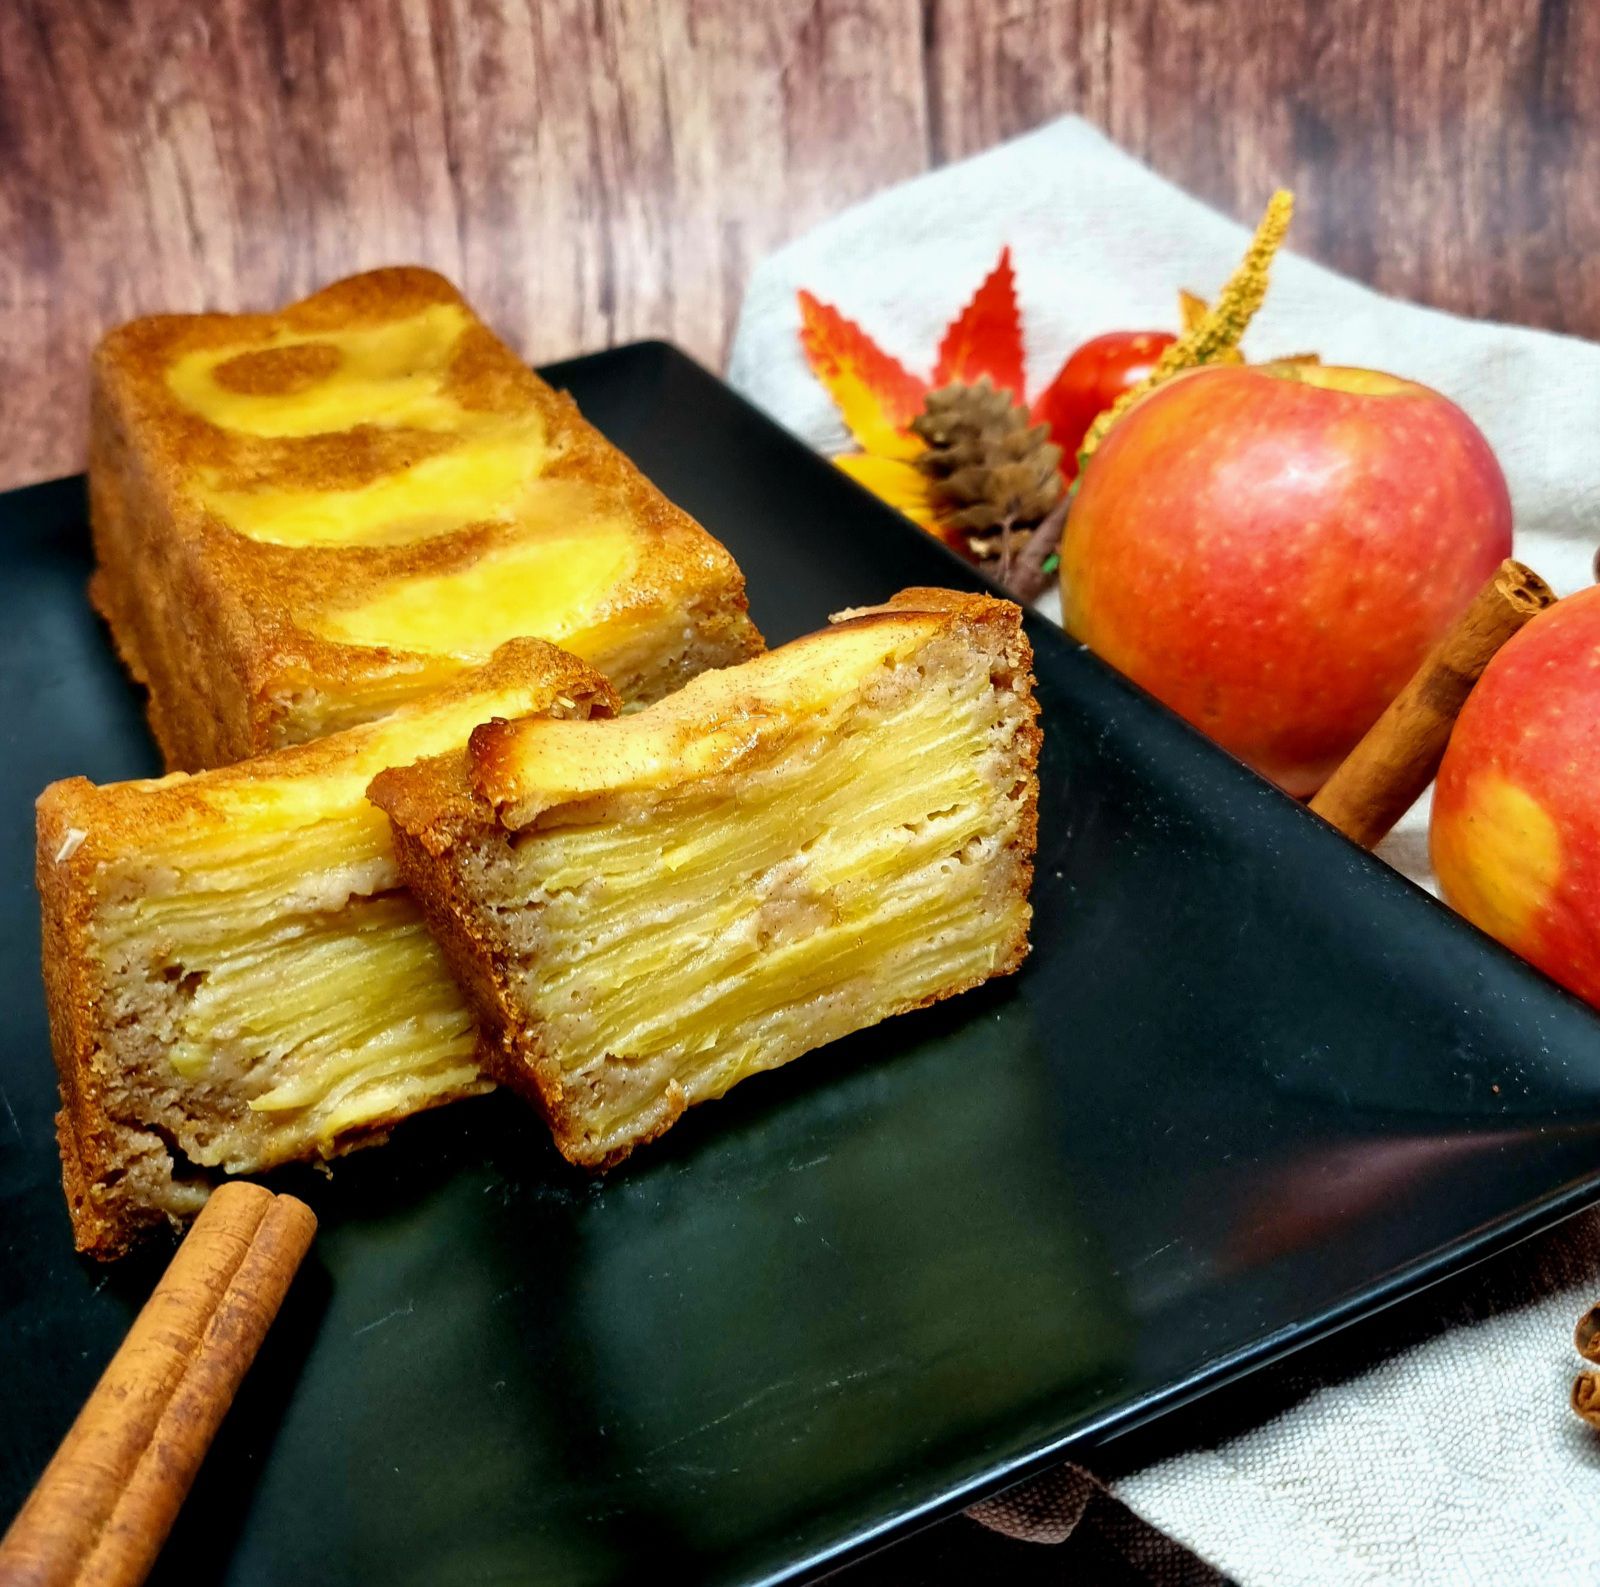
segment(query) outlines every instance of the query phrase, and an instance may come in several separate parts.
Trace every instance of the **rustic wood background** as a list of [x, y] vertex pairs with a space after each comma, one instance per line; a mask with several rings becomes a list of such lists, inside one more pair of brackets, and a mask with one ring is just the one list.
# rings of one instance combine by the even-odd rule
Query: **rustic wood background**
[[0, 0], [0, 486], [70, 470], [80, 459], [86, 351], [102, 328], [145, 310], [273, 305], [354, 268], [411, 259], [442, 268], [536, 361], [651, 334], [720, 363], [750, 265], [786, 238], [874, 188], [977, 150], [1065, 111], [1081, 111], [1160, 170], [1245, 220], [1278, 181], [1299, 190], [1295, 246], [1381, 287], [1453, 309], [1600, 336], [1600, 3], [1566, 0], [871, 0]]

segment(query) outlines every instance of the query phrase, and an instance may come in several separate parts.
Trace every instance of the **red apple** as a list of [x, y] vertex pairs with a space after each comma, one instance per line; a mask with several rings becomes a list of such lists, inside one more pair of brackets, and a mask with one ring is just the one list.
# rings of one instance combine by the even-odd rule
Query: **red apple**
[[1589, 588], [1540, 613], [1495, 656], [1471, 693], [1454, 727], [1437, 781], [1430, 825], [1430, 850], [1443, 894], [1454, 908], [1577, 994], [1600, 1006], [1600, 588]]
[[1511, 510], [1504, 477], [1485, 438], [1458, 406], [1424, 386], [1366, 370], [1300, 364], [1209, 367], [1172, 380], [1138, 403], [1112, 428], [1084, 471], [1063, 536], [1061, 568], [1064, 621], [1070, 633], [1293, 795], [1311, 795], [1368, 728], [1511, 548]]

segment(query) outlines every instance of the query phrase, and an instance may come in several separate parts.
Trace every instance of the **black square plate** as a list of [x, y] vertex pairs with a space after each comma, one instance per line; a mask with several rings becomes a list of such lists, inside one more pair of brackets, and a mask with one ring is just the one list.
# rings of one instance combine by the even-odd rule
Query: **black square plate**
[[[837, 1044], [700, 1110], [602, 1184], [564, 1166], [533, 1115], [498, 1095], [410, 1122], [387, 1149], [281, 1179], [314, 1202], [323, 1227], [301, 1280], [216, 1447], [157, 1574], [168, 1583], [604, 1583], [641, 1578], [751, 1583], [794, 1580], [999, 1487], [1059, 1454], [1126, 1429], [1575, 1210], [1600, 1187], [1600, 1026], [1590, 1012], [1231, 760], [1041, 621], [1033, 623], [1046, 741], [1033, 956], [1020, 977]], [[107, 1270], [73, 1257], [50, 1124], [56, 1096], [39, 981], [30, 802], [46, 780], [78, 771], [102, 781], [156, 770], [138, 705], [82, 595], [88, 564], [81, 483], [67, 480], [0, 499], [0, 992], [10, 1010], [0, 1041], [0, 1516], [20, 1502], [146, 1294], [165, 1251]], [[740, 559], [760, 626], [775, 643], [908, 584], [975, 585], [974, 574], [669, 347], [646, 344], [558, 366], [551, 377]]]

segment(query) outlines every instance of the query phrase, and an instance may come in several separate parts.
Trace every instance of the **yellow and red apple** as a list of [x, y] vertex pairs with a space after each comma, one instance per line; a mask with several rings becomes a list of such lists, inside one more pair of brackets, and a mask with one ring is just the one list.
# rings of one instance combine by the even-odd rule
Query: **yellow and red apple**
[[1458, 717], [1438, 776], [1431, 817], [1430, 850], [1442, 893], [1453, 907], [1577, 994], [1600, 1006], [1600, 592], [1600, 586], [1572, 595], [1538, 615], [1494, 656]]
[[1063, 610], [1067, 630], [1227, 748], [1296, 796], [1313, 793], [1368, 728], [1511, 549], [1511, 511], [1505, 480], [1487, 440], [1459, 407], [1429, 388], [1377, 372], [1307, 364], [1208, 367], [1172, 380], [1136, 404], [1113, 426], [1083, 472], [1060, 548]]

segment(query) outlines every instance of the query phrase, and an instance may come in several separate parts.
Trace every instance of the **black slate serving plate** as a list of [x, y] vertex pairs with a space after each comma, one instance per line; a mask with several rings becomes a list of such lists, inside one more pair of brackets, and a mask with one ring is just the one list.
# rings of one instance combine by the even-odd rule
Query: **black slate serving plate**
[[[1032, 627], [1046, 736], [1033, 957], [1020, 977], [835, 1045], [699, 1111], [602, 1184], [565, 1167], [532, 1114], [497, 1096], [408, 1123], [389, 1148], [279, 1179], [314, 1202], [323, 1226], [309, 1263], [204, 1471], [155, 1578], [168, 1583], [606, 1583], [646, 1577], [724, 1583], [793, 1581], [1152, 1417], [1565, 1215], [1600, 1191], [1600, 1025], [1588, 1011], [1225, 756], [1045, 624]], [[73, 1257], [50, 1124], [56, 1098], [38, 971], [30, 802], [46, 780], [76, 772], [108, 780], [157, 770], [138, 705], [82, 595], [88, 560], [81, 481], [64, 481], [0, 497], [0, 1260], [0, 1518], [14, 1511], [115, 1347], [168, 1251], [105, 1269]], [[759, 625], [774, 644], [907, 584], [975, 585], [971, 572], [668, 347], [646, 344], [558, 366], [551, 377], [741, 560]]]

